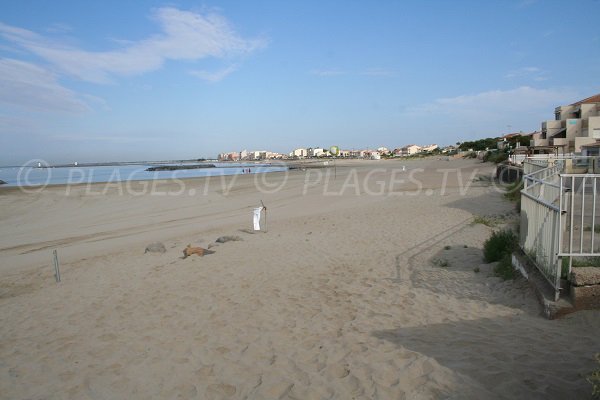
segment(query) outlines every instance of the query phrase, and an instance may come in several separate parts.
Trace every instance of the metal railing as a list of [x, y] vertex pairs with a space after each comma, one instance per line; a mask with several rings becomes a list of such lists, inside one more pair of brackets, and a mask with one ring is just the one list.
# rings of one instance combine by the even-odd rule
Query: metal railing
[[524, 175], [528, 175], [535, 172], [540, 170], [545, 169], [552, 165], [549, 159], [539, 160], [540, 159], [527, 158], [522, 162], [523, 167], [523, 171]]
[[597, 195], [600, 190], [600, 174], [563, 174], [565, 167], [574, 165], [595, 167], [595, 161], [578, 157], [577, 159], [547, 160], [545, 166], [538, 160], [526, 160], [524, 164], [524, 187], [521, 193], [521, 217], [520, 246], [534, 261], [538, 269], [554, 289], [556, 301], [559, 297], [561, 288], [562, 258], [569, 257], [568, 271], [564, 271], [569, 277], [574, 257], [600, 257], [600, 200], [597, 200]]
[[[560, 185], [562, 189], [561, 207], [564, 211], [561, 216], [561, 225], [565, 228], [560, 233], [561, 250], [559, 256], [579, 257], [589, 257], [600, 256], [600, 225], [597, 219], [600, 214], [600, 203], [597, 199], [597, 195], [600, 188], [600, 174], [560, 174]], [[571, 266], [570, 262], [569, 271]]]
[[534, 261], [538, 269], [554, 290], [556, 301], [560, 294], [560, 284], [561, 270], [559, 257], [560, 243], [559, 237], [561, 218], [561, 209], [560, 205], [561, 197], [560, 174], [563, 168], [563, 163], [557, 163], [524, 176], [524, 188], [521, 192], [521, 215], [520, 246]]

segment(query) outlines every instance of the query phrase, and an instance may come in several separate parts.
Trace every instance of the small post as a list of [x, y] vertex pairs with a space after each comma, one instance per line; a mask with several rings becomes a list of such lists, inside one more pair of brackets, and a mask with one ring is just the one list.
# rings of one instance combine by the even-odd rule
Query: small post
[[334, 166], [334, 181], [336, 180], [337, 176], [336, 158], [334, 156], [333, 160]]
[[265, 226], [264, 224], [265, 228], [264, 231], [267, 232], [267, 209], [264, 204], [262, 200], [261, 199], [261, 204], [265, 212]]
[[56, 248], [53, 252], [53, 258], [55, 273], [55, 278], [57, 283], [61, 281], [60, 273], [59, 264], [57, 253], [57, 252]]

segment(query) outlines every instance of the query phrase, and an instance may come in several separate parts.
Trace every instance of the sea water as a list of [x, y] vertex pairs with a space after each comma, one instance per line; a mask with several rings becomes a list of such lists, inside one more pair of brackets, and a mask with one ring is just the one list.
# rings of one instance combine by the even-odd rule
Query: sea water
[[0, 179], [7, 183], [0, 187], [13, 186], [37, 186], [42, 185], [100, 183], [127, 181], [178, 179], [212, 176], [233, 175], [251, 173], [283, 172], [289, 169], [285, 164], [256, 164], [212, 163], [215, 168], [184, 169], [172, 171], [146, 171], [146, 168], [169, 165], [175, 165], [179, 166], [187, 164], [162, 164], [103, 166], [84, 166], [39, 168], [30, 166], [16, 167], [0, 167]]

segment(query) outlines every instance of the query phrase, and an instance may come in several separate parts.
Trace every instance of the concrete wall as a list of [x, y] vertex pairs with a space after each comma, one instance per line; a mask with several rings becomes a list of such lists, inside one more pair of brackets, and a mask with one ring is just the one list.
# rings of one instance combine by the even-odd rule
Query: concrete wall
[[547, 139], [551, 137], [560, 131], [565, 125], [565, 121], [547, 120], [542, 123], [542, 131], [546, 131], [546, 137]]
[[569, 140], [565, 138], [554, 138], [552, 141], [553, 145], [559, 146], [564, 145], [568, 145]]
[[592, 116], [594, 117], [589, 117], [588, 124], [588, 132], [589, 136], [595, 139], [600, 139], [600, 116]]
[[596, 116], [600, 115], [599, 114], [598, 105], [594, 103], [592, 104], [582, 104], [581, 107], [581, 118], [584, 119]]
[[582, 120], [580, 119], [570, 119], [566, 120], [566, 136], [569, 141], [575, 141], [575, 138], [583, 136], [582, 133]]
[[575, 150], [573, 151], [577, 152], [581, 152], [581, 147], [582, 145], [591, 144], [595, 143], [597, 141], [593, 138], [587, 137], [577, 137], [574, 144]]
[[554, 112], [559, 111], [560, 113], [560, 119], [563, 120], [571, 118], [575, 118], [574, 112], [578, 107], [570, 105], [566, 105], [568, 106], [561, 106], [556, 108]]

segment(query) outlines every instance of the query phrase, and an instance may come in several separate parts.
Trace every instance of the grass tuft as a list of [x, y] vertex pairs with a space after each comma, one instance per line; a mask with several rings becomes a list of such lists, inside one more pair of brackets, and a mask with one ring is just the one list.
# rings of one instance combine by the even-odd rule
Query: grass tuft
[[515, 278], [516, 273], [512, 265], [512, 251], [516, 248], [518, 241], [517, 237], [512, 230], [502, 230], [493, 232], [491, 236], [484, 242], [484, 257], [487, 263], [492, 262], [499, 261], [494, 270], [495, 274], [505, 280]]
[[489, 227], [493, 227], [497, 225], [497, 221], [493, 218], [485, 216], [475, 216], [473, 220], [472, 224], [482, 224]]
[[521, 195], [521, 191], [524, 187], [523, 181], [521, 180], [515, 182], [506, 188], [506, 193], [504, 194], [505, 198], [506, 198], [511, 201], [520, 202]]
[[495, 275], [505, 280], [514, 279], [516, 276], [516, 271], [512, 265], [512, 257], [510, 253], [505, 253], [502, 258], [499, 262], [494, 268]]
[[516, 234], [511, 230], [500, 230], [492, 233], [491, 237], [486, 240], [484, 244], [484, 257], [487, 263], [501, 260], [505, 254], [511, 254], [517, 244], [518, 240]]
[[[572, 268], [596, 267], [600, 267], [600, 257], [573, 257], [572, 264]], [[569, 257], [562, 257], [561, 274], [561, 278], [567, 278], [569, 267]]]
[[[600, 233], [600, 225], [596, 224], [595, 226], [594, 224], [594, 232], [596, 233]], [[585, 226], [583, 230], [588, 232], [592, 230], [590, 226]]]

